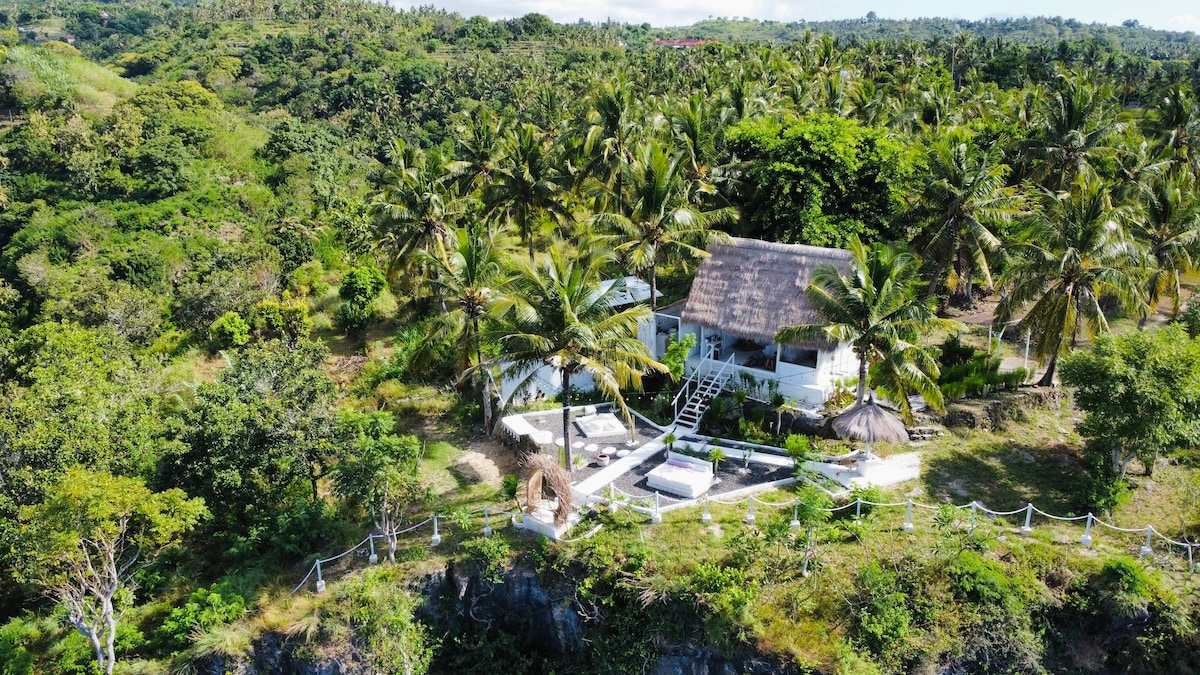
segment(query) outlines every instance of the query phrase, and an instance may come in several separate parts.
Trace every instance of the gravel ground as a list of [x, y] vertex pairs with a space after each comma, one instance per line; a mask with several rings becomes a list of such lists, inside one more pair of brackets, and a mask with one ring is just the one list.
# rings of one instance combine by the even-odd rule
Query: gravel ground
[[[793, 472], [790, 468], [768, 466], [751, 462], [746, 470], [739, 459], [727, 457], [720, 465], [716, 483], [706, 494], [714, 498], [729, 492], [790, 477]], [[595, 444], [601, 449], [611, 446], [618, 449], [638, 447], [664, 433], [635, 416], [635, 427], [637, 431], [638, 446], [630, 446], [626, 444], [630, 439], [628, 432], [614, 435], [586, 437], [573, 424], [571, 435], [572, 441], [582, 441], [586, 444]], [[653, 498], [654, 490], [648, 487], [646, 475], [665, 460], [665, 451], [653, 456], [633, 469], [618, 477], [614, 484], [617, 489], [636, 498]], [[557, 439], [561, 434], [561, 410], [525, 414], [526, 419], [537, 428], [551, 430]], [[589, 458], [588, 464], [575, 470], [571, 477], [573, 483], [578, 483], [588, 478], [602, 468], [595, 462], [595, 454], [576, 449], [575, 455]], [[664, 505], [684, 500], [664, 493], [660, 496]]]
[[[726, 460], [721, 463], [717, 476], [717, 481], [707, 493], [712, 498], [719, 498], [722, 494], [752, 486], [784, 479], [792, 476], [791, 468], [776, 467], [750, 463], [748, 469], [743, 469], [740, 462], [732, 462]], [[646, 475], [665, 460], [665, 451], [650, 458], [645, 462], [617, 478], [614, 484], [617, 489], [636, 498], [653, 498], [655, 490], [647, 485]], [[687, 499], [662, 493], [660, 501], [664, 505]], [[602, 490], [601, 495], [607, 494]]]

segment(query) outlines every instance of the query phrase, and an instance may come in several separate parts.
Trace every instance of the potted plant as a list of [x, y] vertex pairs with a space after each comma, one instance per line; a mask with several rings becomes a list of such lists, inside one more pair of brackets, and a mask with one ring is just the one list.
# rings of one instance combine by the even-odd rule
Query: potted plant
[[709, 449], [708, 458], [713, 464], [713, 469], [715, 475], [718, 471], [720, 462], [725, 459], [725, 454], [722, 448], [714, 446]]

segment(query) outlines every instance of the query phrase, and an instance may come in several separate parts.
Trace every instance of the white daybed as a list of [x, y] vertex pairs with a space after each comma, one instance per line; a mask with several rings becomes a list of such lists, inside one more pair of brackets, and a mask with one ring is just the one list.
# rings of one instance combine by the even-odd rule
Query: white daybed
[[715, 481], [711, 461], [668, 451], [666, 461], [647, 474], [647, 483], [650, 488], [689, 498], [697, 497], [709, 489]]

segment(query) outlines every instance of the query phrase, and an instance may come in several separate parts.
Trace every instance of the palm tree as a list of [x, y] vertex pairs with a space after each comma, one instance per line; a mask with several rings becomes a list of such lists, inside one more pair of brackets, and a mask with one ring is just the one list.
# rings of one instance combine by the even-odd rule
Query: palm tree
[[1038, 102], [1036, 109], [1036, 123], [1032, 139], [1026, 144], [1030, 157], [1041, 162], [1034, 174], [1048, 188], [1058, 190], [1070, 185], [1076, 176], [1093, 174], [1092, 164], [1098, 157], [1111, 152], [1106, 143], [1112, 134], [1119, 131], [1124, 126], [1117, 122], [1108, 91], [1081, 76], [1072, 78], [1060, 74], [1054, 84]]
[[464, 193], [470, 192], [477, 187], [489, 185], [492, 174], [501, 162], [502, 141], [506, 130], [505, 119], [496, 115], [489, 107], [481, 105], [468, 116], [466, 122], [456, 128], [456, 152], [457, 160], [449, 163], [447, 169], [455, 178]]
[[1155, 107], [1155, 115], [1148, 120], [1148, 130], [1170, 154], [1170, 158], [1173, 163], [1187, 167], [1194, 172], [1200, 169], [1200, 154], [1195, 146], [1200, 142], [1200, 108], [1191, 92], [1181, 86], [1173, 86], [1168, 89]]
[[1175, 177], [1162, 177], [1143, 191], [1143, 212], [1130, 221], [1130, 235], [1146, 247], [1146, 255], [1152, 262], [1145, 289], [1147, 304], [1147, 315], [1157, 307], [1160, 298], [1165, 295], [1172, 300], [1172, 316], [1177, 316], [1180, 310], [1180, 273], [1193, 270], [1200, 251], [1200, 202], [1195, 197], [1195, 181], [1189, 173], [1181, 172]]
[[433, 273], [432, 285], [446, 306], [446, 311], [434, 318], [425, 345], [431, 346], [447, 338], [454, 340], [457, 352], [456, 367], [460, 386], [469, 382], [473, 388], [482, 390], [485, 434], [491, 430], [491, 395], [493, 390], [490, 371], [481, 365], [483, 327], [489, 304], [497, 290], [504, 282], [501, 255], [505, 247], [504, 242], [487, 228], [477, 223], [454, 231], [455, 246], [444, 259], [422, 251], [423, 259]]
[[543, 217], [562, 218], [567, 216], [567, 210], [561, 200], [562, 176], [556, 171], [548, 144], [534, 125], [526, 124], [506, 133], [502, 139], [503, 155], [498, 167], [491, 173], [491, 182], [484, 187], [482, 194], [486, 212], [492, 218], [503, 219], [515, 226], [527, 245], [530, 261], [534, 258], [534, 239], [537, 227]]
[[517, 387], [527, 383], [541, 366], [551, 366], [561, 373], [562, 422], [567, 471], [573, 470], [569, 420], [571, 378], [582, 373], [589, 374], [598, 390], [615, 401], [633, 427], [621, 388], [628, 385], [640, 390], [642, 375], [649, 370], [666, 373], [666, 367], [654, 360], [645, 345], [637, 339], [638, 324], [651, 316], [644, 304], [617, 311], [611, 307], [611, 297], [623, 289], [619, 282], [604, 290], [600, 283], [602, 266], [612, 263], [611, 255], [589, 251], [577, 255], [559, 242], [537, 262], [523, 262], [518, 269], [511, 289], [493, 304], [494, 326], [487, 332], [500, 348], [498, 358], [506, 375], [525, 378]]
[[583, 169], [578, 178], [592, 177], [604, 184], [615, 184], [614, 191], [619, 193], [621, 176], [620, 167], [629, 160], [635, 137], [639, 131], [634, 113], [634, 89], [623, 74], [615, 79], [604, 83], [593, 96], [581, 135], [583, 140], [577, 147]]
[[394, 140], [392, 148], [392, 160], [383, 189], [377, 194], [368, 207], [368, 212], [375, 224], [378, 242], [390, 253], [392, 274], [414, 259], [416, 251], [425, 250], [440, 258], [444, 258], [451, 234], [452, 223], [464, 212], [464, 204], [452, 196], [446, 188], [446, 173], [437, 155], [430, 157], [418, 148], [407, 147], [401, 140]]
[[850, 242], [851, 260], [845, 274], [832, 264], [821, 265], [814, 270], [813, 281], [806, 290], [806, 296], [826, 321], [825, 325], [788, 326], [778, 332], [774, 340], [781, 344], [817, 341], [847, 342], [851, 344], [860, 364], [856, 402], [860, 404], [866, 400], [869, 379], [883, 386], [906, 415], [910, 415], [907, 397], [910, 393], [920, 394], [935, 408], [942, 408], [943, 399], [935, 381], [939, 373], [935, 357], [917, 342], [927, 332], [938, 327], [952, 327], [954, 323], [936, 318], [936, 301], [920, 295], [919, 262], [915, 256], [882, 244], [867, 246], [855, 237]]
[[936, 269], [926, 293], [931, 297], [944, 280], [953, 298], [964, 304], [970, 304], [972, 279], [977, 273], [989, 287], [993, 283], [987, 256], [1001, 244], [994, 228], [1010, 222], [1020, 213], [1021, 201], [1016, 191], [1004, 183], [1010, 168], [999, 162], [995, 153], [979, 149], [967, 134], [951, 132], [931, 146], [928, 157], [931, 175], [919, 198], [920, 208], [929, 216], [930, 226], [919, 235], [917, 245], [925, 260], [935, 261]]
[[694, 258], [703, 258], [705, 244], [726, 235], [712, 229], [714, 225], [736, 222], [737, 210], [731, 207], [701, 211], [691, 205], [683, 175], [684, 167], [679, 156], [671, 157], [656, 143], [644, 143], [638, 146], [634, 160], [623, 166], [623, 192], [596, 201], [614, 206], [614, 212], [596, 214], [590, 221], [600, 229], [613, 231], [624, 241], [615, 248], [634, 271], [648, 271], [651, 289], [651, 309], [656, 308], [657, 282], [657, 266], [670, 256], [685, 255]]
[[1110, 296], [1126, 309], [1135, 307], [1142, 294], [1140, 280], [1134, 268], [1140, 257], [1137, 245], [1127, 239], [1121, 225], [1127, 210], [1113, 205], [1102, 181], [1079, 177], [1069, 193], [1042, 191], [1042, 208], [1036, 210], [1010, 249], [1011, 260], [1000, 284], [1008, 290], [997, 307], [997, 319], [1005, 324], [1019, 312], [1029, 307], [1019, 325], [1034, 335], [1038, 360], [1049, 359], [1048, 368], [1038, 384], [1044, 387], [1052, 384], [1058, 356], [1084, 338], [1109, 329], [1100, 304], [1100, 297]]

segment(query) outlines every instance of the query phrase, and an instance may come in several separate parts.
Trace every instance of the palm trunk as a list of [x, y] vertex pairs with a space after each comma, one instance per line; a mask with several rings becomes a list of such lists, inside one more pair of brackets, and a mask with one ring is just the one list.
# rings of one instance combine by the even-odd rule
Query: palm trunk
[[1037, 386], [1052, 386], [1058, 356], [1056, 352], [1050, 359], [1046, 372], [1037, 383]]
[[859, 378], [856, 397], [856, 404], [862, 404], [866, 399], [868, 372], [868, 364], [865, 355], [859, 357]]
[[652, 311], [656, 310], [657, 283], [656, 276], [656, 266], [653, 261], [649, 269], [650, 279], [650, 306]]
[[563, 402], [562, 417], [565, 467], [569, 475], [573, 472], [572, 451], [569, 420], [570, 414], [570, 395], [569, 384], [570, 376], [568, 372], [564, 369], [562, 373], [562, 400]]
[[935, 274], [926, 288], [925, 297], [927, 299], [934, 297], [939, 286], [946, 272], [949, 262], [948, 260], [942, 260], [937, 267]]

